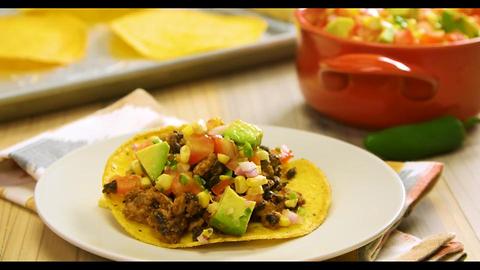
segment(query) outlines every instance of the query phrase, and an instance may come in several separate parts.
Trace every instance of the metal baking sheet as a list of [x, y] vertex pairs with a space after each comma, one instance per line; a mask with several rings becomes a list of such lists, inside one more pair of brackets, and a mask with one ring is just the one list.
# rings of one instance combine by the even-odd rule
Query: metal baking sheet
[[[160, 87], [167, 84], [246, 67], [251, 65], [293, 56], [295, 46], [296, 30], [293, 24], [273, 19], [249, 10], [239, 9], [215, 9], [208, 12], [220, 12], [234, 14], [252, 14], [264, 18], [268, 23], [268, 28], [264, 36], [257, 42], [244, 46], [214, 51], [166, 61], [136, 60], [128, 60], [116, 58], [109, 52], [109, 43], [112, 34], [106, 25], [102, 24], [96, 26], [90, 30], [86, 57], [81, 61], [45, 72], [40, 72], [9, 76], [0, 78], [0, 121], [23, 117], [57, 109], [99, 100], [105, 100], [123, 95], [137, 88], [151, 89]], [[16, 12], [11, 10], [0, 10], [2, 14]]]

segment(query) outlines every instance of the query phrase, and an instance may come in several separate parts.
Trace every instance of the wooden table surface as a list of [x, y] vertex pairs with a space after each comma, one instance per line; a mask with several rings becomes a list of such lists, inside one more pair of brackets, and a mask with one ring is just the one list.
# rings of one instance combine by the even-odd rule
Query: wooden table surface
[[[227, 121], [239, 118], [259, 124], [267, 124], [304, 129], [335, 137], [360, 146], [364, 131], [348, 127], [327, 119], [306, 106], [299, 90], [293, 61], [290, 59], [244, 70], [180, 84], [150, 91], [155, 97], [172, 115], [189, 121], [221, 115]], [[448, 231], [456, 233], [457, 237], [463, 244], [468, 255], [467, 260], [480, 260], [480, 167], [480, 128], [468, 135], [464, 148], [454, 153], [430, 159], [445, 163], [445, 170], [443, 176], [431, 191], [417, 206], [414, 211], [400, 226], [401, 230], [421, 237]], [[35, 213], [6, 201], [0, 199], [0, 260], [104, 260], [66, 242], [46, 227]], [[47, 130], [56, 127], [87, 115], [109, 104], [107, 101], [22, 119], [0, 124], [0, 149]]]

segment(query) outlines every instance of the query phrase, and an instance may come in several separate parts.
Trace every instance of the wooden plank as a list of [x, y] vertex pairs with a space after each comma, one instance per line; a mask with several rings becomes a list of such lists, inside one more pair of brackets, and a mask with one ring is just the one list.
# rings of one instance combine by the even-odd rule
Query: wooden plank
[[77, 259], [77, 252], [78, 248], [70, 244], [58, 236], [45, 226], [43, 236], [41, 240], [38, 255], [36, 259], [40, 261], [48, 261], [52, 260], [61, 261], [73, 261]]
[[465, 214], [476, 234], [477, 239], [480, 239], [480, 197], [478, 194], [480, 190], [480, 129], [478, 128], [470, 133], [463, 148], [451, 154], [440, 157], [438, 160], [445, 163], [445, 170], [444, 175], [449, 187], [455, 195], [458, 203]]

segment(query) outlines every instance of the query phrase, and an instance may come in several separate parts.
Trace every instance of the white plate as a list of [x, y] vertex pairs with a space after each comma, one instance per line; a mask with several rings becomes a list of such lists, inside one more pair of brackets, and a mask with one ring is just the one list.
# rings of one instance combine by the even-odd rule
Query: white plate
[[387, 229], [400, 217], [404, 210], [405, 191], [402, 182], [396, 173], [380, 159], [360, 148], [335, 139], [308, 132], [278, 127], [262, 126], [265, 134], [263, 144], [269, 146], [278, 146], [285, 143], [293, 150], [296, 157], [302, 157], [312, 161], [325, 172], [331, 185], [333, 198], [329, 215], [323, 224], [309, 235], [295, 239], [283, 240], [255, 241], [239, 243], [227, 243], [188, 249], [173, 249], [161, 248], [140, 242], [127, 235], [113, 218], [109, 211], [98, 207], [97, 202], [101, 195], [101, 178], [105, 162], [109, 156], [128, 136], [111, 139], [78, 149], [52, 165], [40, 180], [36, 187], [35, 198], [39, 215], [49, 228], [69, 242], [92, 253], [115, 260], [239, 260], [324, 260], [346, 253], [368, 243]]

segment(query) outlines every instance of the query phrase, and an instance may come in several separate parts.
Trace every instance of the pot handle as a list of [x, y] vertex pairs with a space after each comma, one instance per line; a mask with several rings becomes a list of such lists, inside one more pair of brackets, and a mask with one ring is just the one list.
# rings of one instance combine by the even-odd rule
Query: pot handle
[[390, 75], [404, 77], [410, 79], [408, 84], [404, 87], [403, 94], [406, 98], [413, 100], [426, 100], [430, 99], [436, 94], [438, 83], [436, 79], [424, 70], [413, 65], [407, 65], [403, 63], [381, 55], [373, 54], [347, 54], [336, 57], [327, 59], [320, 63], [320, 75], [327, 87], [336, 90], [344, 89], [348, 84], [348, 74]]

